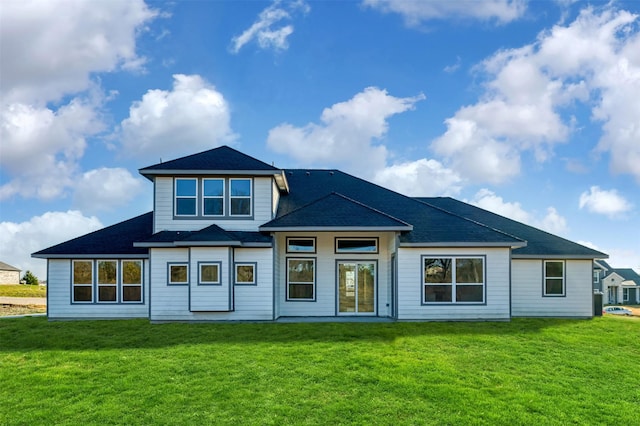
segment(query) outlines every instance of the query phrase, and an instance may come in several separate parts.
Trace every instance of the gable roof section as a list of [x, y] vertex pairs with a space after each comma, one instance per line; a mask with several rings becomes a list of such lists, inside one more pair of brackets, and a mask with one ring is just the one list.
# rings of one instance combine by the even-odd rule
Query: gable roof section
[[605, 271], [608, 271], [613, 269], [607, 262], [602, 259], [595, 259], [594, 262], [594, 269], [601, 269]]
[[45, 249], [32, 254], [36, 258], [65, 258], [74, 257], [78, 258], [87, 257], [97, 258], [109, 256], [130, 257], [148, 257], [148, 250], [144, 248], [134, 247], [134, 242], [149, 238], [152, 234], [153, 213], [149, 212], [133, 218]]
[[612, 274], [616, 274], [622, 278], [626, 282], [631, 281], [635, 284], [626, 284], [629, 285], [633, 285], [640, 286], [640, 275], [630, 268], [613, 268], [610, 274], [605, 277], [605, 279], [612, 275]]
[[236, 246], [253, 247], [271, 247], [272, 243], [271, 237], [257, 232], [233, 231], [227, 231], [214, 224], [197, 231], [162, 231], [152, 235], [144, 240], [134, 242], [134, 247], [169, 247], [192, 246], [213, 246], [232, 247]]
[[21, 270], [4, 262], [0, 261], [0, 270], [3, 271], [7, 271], [20, 272]]
[[[276, 220], [332, 194], [337, 192], [341, 196], [394, 219], [413, 226], [412, 230], [403, 232], [400, 237], [401, 245], [408, 246], [450, 245], [501, 246], [511, 247], [525, 245], [523, 240], [459, 216], [428, 205], [372, 183], [337, 170], [313, 170], [287, 169], [286, 175], [291, 191], [280, 199]], [[329, 201], [336, 200], [334, 196]]]
[[333, 192], [323, 197], [260, 226], [260, 231], [278, 231], [319, 230], [335, 230], [358, 231], [369, 230], [392, 231], [409, 231], [414, 228], [409, 224], [336, 192]]
[[549, 233], [463, 202], [447, 197], [436, 197], [432, 198], [417, 198], [426, 204], [438, 207], [456, 214], [484, 224], [488, 226], [502, 231], [527, 241], [526, 247], [514, 249], [513, 258], [543, 257], [554, 258], [577, 258], [596, 259], [609, 258], [606, 254], [589, 248]]
[[227, 146], [221, 146], [216, 148], [165, 162], [160, 163], [140, 169], [139, 173], [151, 180], [154, 176], [163, 175], [167, 176], [184, 175], [269, 175], [273, 175], [280, 191], [288, 192], [288, 184], [283, 171], [275, 167]]

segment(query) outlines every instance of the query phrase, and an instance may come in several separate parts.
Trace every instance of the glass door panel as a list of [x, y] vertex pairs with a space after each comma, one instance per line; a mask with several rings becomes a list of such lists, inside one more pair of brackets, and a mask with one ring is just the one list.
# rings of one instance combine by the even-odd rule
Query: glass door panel
[[361, 263], [351, 262], [340, 262], [338, 265], [338, 311], [342, 314], [371, 314], [375, 313], [375, 287], [376, 283], [375, 272], [376, 263], [365, 262]]

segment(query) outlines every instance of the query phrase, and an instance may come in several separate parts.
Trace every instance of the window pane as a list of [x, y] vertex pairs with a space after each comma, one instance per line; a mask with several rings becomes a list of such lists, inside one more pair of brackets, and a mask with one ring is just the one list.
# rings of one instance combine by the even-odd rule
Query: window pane
[[219, 268], [217, 264], [212, 265], [200, 265], [201, 278], [201, 282], [215, 282], [215, 283], [219, 282]]
[[74, 301], [79, 302], [92, 302], [92, 286], [74, 286], [73, 291], [74, 297]]
[[231, 201], [231, 215], [250, 215], [251, 211], [251, 200], [247, 198], [232, 198]]
[[558, 261], [558, 262], [554, 261], [552, 262], [545, 262], [545, 276], [548, 278], [559, 278], [563, 277], [563, 262]]
[[243, 180], [236, 179], [232, 179], [230, 183], [230, 195], [233, 196], [247, 196], [247, 197], [251, 195], [251, 181], [247, 179], [241, 179]]
[[73, 264], [73, 284], [92, 284], [92, 261], [74, 261]]
[[288, 278], [289, 282], [293, 282], [314, 283], [314, 260], [309, 260], [293, 259], [289, 260], [289, 264], [288, 269], [289, 273]]
[[425, 292], [425, 302], [452, 302], [452, 285], [426, 285], [424, 290]]
[[288, 239], [287, 251], [292, 252], [315, 252], [315, 239]]
[[117, 284], [117, 261], [98, 261], [98, 284]]
[[483, 262], [481, 258], [456, 258], [456, 283], [484, 283], [483, 266]]
[[170, 283], [187, 283], [187, 265], [171, 265], [170, 270]]
[[191, 196], [196, 197], [196, 179], [176, 179], [176, 196]]
[[457, 285], [456, 288], [456, 302], [483, 302], [483, 285]]
[[122, 284], [141, 284], [142, 280], [142, 266], [140, 261], [122, 261]]
[[176, 198], [176, 215], [195, 215], [196, 211], [196, 202], [195, 198]]
[[116, 300], [116, 287], [114, 286], [100, 286], [98, 290], [99, 294], [98, 295], [98, 301], [104, 302], [107, 301], [115, 302]]
[[126, 302], [131, 302], [135, 301], [139, 302], [142, 300], [141, 295], [141, 286], [124, 286], [123, 289], [123, 301]]
[[223, 198], [206, 198], [203, 200], [204, 204], [204, 215], [223, 215]]
[[452, 283], [452, 273], [451, 269], [452, 265], [452, 259], [448, 258], [439, 259], [433, 258], [425, 258], [424, 263], [424, 283]]
[[377, 242], [375, 239], [355, 240], [349, 240], [346, 239], [342, 240], [337, 240], [337, 250], [347, 252], [377, 252]]
[[203, 183], [203, 196], [217, 196], [222, 197], [224, 194], [224, 181], [221, 179], [205, 179]]
[[545, 280], [545, 290], [547, 295], [551, 294], [554, 295], [562, 295], [563, 293], [563, 280], [561, 279], [553, 278], [549, 278]]
[[313, 284], [289, 284], [289, 299], [313, 299]]
[[241, 283], [254, 283], [254, 265], [236, 265], [236, 282]]

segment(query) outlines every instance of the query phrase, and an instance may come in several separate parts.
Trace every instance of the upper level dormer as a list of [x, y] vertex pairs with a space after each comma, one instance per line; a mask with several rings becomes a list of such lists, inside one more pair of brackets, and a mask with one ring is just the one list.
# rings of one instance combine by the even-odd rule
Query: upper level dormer
[[143, 168], [138, 171], [154, 183], [154, 233], [164, 230], [179, 231], [191, 231], [201, 229], [212, 224], [216, 224], [228, 230], [256, 231], [260, 225], [274, 218], [277, 210], [280, 193], [288, 193], [288, 186], [284, 171], [226, 146], [221, 146], [210, 150]]

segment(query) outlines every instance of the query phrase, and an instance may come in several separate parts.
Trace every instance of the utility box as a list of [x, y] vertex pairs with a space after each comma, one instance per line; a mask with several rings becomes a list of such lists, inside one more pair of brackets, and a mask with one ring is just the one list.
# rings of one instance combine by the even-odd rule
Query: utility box
[[593, 298], [593, 302], [594, 316], [602, 316], [603, 302], [603, 293], [594, 293]]

